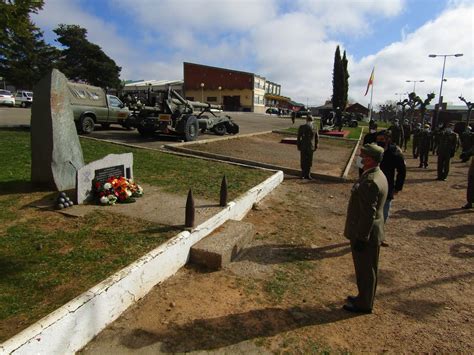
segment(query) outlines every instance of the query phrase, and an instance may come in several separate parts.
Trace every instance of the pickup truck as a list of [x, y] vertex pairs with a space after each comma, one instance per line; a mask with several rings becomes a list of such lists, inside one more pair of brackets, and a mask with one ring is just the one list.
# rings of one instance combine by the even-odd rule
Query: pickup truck
[[93, 132], [96, 124], [100, 124], [103, 128], [107, 128], [112, 124], [119, 124], [128, 129], [132, 129], [132, 124], [130, 118], [130, 110], [115, 96], [106, 94], [102, 88], [84, 84], [68, 82], [70, 103], [73, 111], [75, 124], [79, 133], [86, 134]]

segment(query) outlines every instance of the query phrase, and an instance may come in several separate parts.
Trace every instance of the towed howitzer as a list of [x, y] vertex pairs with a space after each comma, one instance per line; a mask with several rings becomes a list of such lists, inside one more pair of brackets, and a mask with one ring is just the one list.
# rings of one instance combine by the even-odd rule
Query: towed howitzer
[[[222, 116], [218, 116], [214, 114], [213, 109], [220, 109], [220, 106], [194, 101], [186, 100], [177, 92], [169, 87], [167, 90], [157, 91], [154, 92], [154, 98], [155, 106], [143, 106], [134, 112], [134, 125], [142, 136], [150, 136], [156, 133], [177, 135], [181, 137], [186, 141], [193, 141], [197, 139], [200, 130], [203, 133], [209, 130], [218, 135], [224, 135], [225, 133], [236, 134], [239, 132], [239, 127], [228, 115]], [[193, 112], [198, 109], [202, 110], [197, 115]]]

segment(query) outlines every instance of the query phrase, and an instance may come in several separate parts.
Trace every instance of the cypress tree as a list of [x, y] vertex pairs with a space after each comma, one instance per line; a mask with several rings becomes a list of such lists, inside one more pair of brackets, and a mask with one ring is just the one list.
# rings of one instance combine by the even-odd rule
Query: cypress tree
[[344, 92], [342, 106], [342, 108], [344, 111], [347, 105], [348, 97], [349, 79], [349, 75], [347, 67], [348, 63], [348, 61], [346, 56], [346, 52], [345, 49], [343, 55], [342, 60], [344, 79]]
[[332, 104], [334, 111], [338, 106], [342, 110], [344, 110], [343, 102], [344, 92], [344, 75], [343, 66], [339, 46], [337, 46], [335, 53], [333, 72], [333, 87]]

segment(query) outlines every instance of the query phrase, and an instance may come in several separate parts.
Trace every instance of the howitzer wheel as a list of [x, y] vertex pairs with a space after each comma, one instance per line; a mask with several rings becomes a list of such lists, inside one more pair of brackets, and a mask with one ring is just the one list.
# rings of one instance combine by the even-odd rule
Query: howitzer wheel
[[190, 115], [185, 118], [181, 119], [186, 121], [182, 123], [182, 127], [184, 131], [184, 138], [186, 142], [196, 140], [199, 134], [199, 127], [198, 122], [196, 117]]
[[222, 123], [221, 123], [212, 128], [212, 131], [217, 135], [221, 136], [226, 134], [227, 132], [226, 124]]
[[227, 132], [230, 134], [235, 134], [239, 133], [239, 127], [236, 123], [232, 122], [227, 122], [226, 125]]

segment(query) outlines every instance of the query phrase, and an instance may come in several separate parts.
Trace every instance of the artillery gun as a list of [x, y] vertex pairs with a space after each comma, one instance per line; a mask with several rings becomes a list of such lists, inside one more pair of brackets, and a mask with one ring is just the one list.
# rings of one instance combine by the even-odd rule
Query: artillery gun
[[[134, 121], [134, 125], [142, 136], [151, 136], [157, 133], [175, 135], [182, 137], [186, 141], [193, 141], [197, 139], [200, 130], [203, 133], [209, 130], [218, 135], [231, 134], [237, 134], [239, 131], [239, 126], [232, 120], [230, 116], [218, 116], [214, 114], [213, 109], [220, 109], [220, 106], [204, 103], [186, 100], [177, 92], [170, 87], [166, 90], [154, 91], [152, 100], [150, 102], [153, 106], [142, 105], [141, 107], [137, 107], [132, 115]], [[197, 115], [194, 113], [196, 109], [201, 109]]]

